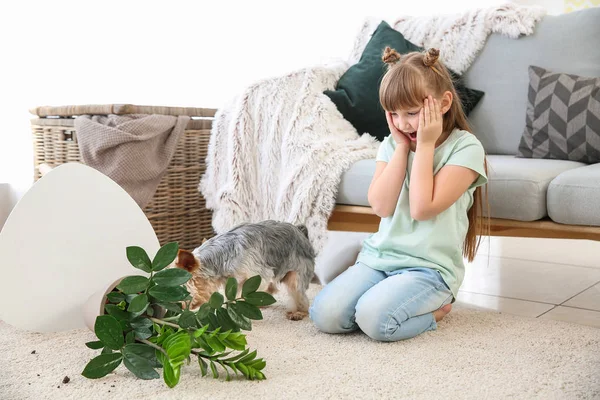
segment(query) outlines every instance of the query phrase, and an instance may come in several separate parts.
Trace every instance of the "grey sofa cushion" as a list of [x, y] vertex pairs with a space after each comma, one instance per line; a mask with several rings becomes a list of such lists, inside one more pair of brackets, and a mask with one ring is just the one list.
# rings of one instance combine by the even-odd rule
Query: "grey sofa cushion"
[[525, 129], [518, 150], [518, 156], [529, 158], [546, 158], [578, 161], [588, 163], [600, 162], [600, 78], [591, 78], [551, 71], [535, 66], [530, 66], [529, 71], [530, 83], [529, 87]]
[[525, 125], [529, 79], [528, 74], [528, 65], [538, 65], [550, 70], [585, 76], [596, 77], [600, 76], [600, 47], [597, 42], [600, 35], [600, 8], [591, 8], [575, 12], [554, 16], [549, 15], [543, 18], [537, 26], [534, 34], [516, 39], [512, 39], [496, 34], [491, 35], [477, 58], [463, 76], [466, 86], [478, 88], [486, 93], [475, 109], [468, 115], [474, 130], [489, 154], [516, 154]]
[[587, 166], [567, 171], [560, 174], [549, 184], [547, 203], [549, 216], [556, 222], [567, 224], [584, 225], [593, 225], [600, 226], [600, 163]]
[[[536, 220], [547, 216], [546, 199], [547, 188], [551, 181], [560, 174], [566, 171], [586, 165], [578, 162], [557, 160], [525, 159], [504, 155], [487, 155], [489, 180], [488, 191], [491, 217], [528, 221]], [[368, 190], [377, 162], [373, 159], [359, 161], [343, 174], [338, 189], [336, 204], [368, 206]]]
[[342, 175], [340, 184], [338, 188], [338, 193], [336, 201], [337, 204], [351, 205], [370, 206], [368, 202], [368, 189], [369, 187], [376, 168], [376, 159], [371, 159], [369, 160], [362, 160], [355, 163]]
[[563, 172], [586, 165], [578, 162], [559, 160], [525, 159], [507, 155], [487, 155], [489, 182], [487, 186], [490, 208], [490, 216], [494, 218], [500, 218], [524, 221], [533, 221], [547, 216], [546, 200], [547, 190], [550, 183], [555, 177]]

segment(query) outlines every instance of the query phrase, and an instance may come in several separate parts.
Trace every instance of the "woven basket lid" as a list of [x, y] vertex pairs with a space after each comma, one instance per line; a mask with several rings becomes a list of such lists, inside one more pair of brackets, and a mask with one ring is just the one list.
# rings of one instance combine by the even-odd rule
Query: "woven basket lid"
[[29, 110], [31, 114], [37, 115], [39, 117], [71, 117], [81, 115], [104, 115], [115, 114], [119, 115], [134, 114], [153, 114], [172, 115], [176, 116], [181, 115], [187, 115], [191, 117], [214, 117], [216, 109], [204, 108], [176, 107], [154, 106], [143, 106], [127, 104], [107, 104], [105, 105], [79, 105], [57, 106], [41, 106]]

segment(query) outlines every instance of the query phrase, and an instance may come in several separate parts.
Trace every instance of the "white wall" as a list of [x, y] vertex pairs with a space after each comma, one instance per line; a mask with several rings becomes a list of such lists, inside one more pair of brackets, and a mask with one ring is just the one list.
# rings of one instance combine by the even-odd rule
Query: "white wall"
[[248, 84], [260, 79], [348, 55], [357, 31], [366, 16], [377, 16], [392, 22], [397, 16], [456, 12], [470, 8], [499, 4], [499, 0], [464, 0], [459, 3], [442, 0], [415, 1], [373, 0], [352, 3], [347, 0], [312, 0], [297, 2], [260, 0], [250, 1], [140, 1], [83, 1], [41, 1], [21, 0], [17, 2], [2, 2], [0, 9], [0, 53], [2, 58], [0, 80], [0, 182], [10, 182], [20, 192], [25, 191], [32, 178], [32, 156], [28, 109], [36, 106], [99, 103], [125, 103], [216, 108]]
[[517, 3], [525, 5], [540, 5], [544, 7], [550, 15], [555, 15], [562, 14], [565, 9], [565, 0], [519, 0], [515, 2]]

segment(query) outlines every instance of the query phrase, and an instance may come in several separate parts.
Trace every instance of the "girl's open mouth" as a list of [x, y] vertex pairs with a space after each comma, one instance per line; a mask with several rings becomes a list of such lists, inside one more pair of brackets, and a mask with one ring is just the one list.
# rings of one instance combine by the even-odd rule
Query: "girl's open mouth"
[[404, 134], [409, 137], [410, 140], [414, 142], [415, 140], [416, 142], [417, 132], [408, 132], [400, 131]]

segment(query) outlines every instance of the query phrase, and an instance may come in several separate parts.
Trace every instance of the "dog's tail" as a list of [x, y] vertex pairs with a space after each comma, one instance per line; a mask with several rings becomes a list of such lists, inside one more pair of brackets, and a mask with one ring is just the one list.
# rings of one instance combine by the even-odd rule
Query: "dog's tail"
[[306, 226], [302, 224], [298, 225], [295, 226], [308, 238], [308, 230]]

